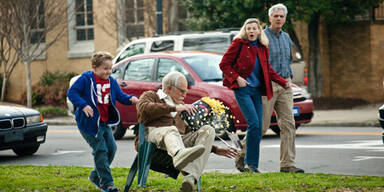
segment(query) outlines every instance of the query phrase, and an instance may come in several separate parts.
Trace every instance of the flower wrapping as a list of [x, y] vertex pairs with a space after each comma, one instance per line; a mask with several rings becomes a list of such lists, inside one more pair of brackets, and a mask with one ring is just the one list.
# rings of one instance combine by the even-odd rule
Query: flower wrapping
[[190, 115], [185, 111], [181, 112], [181, 117], [187, 125], [192, 131], [196, 131], [201, 127], [205, 125], [210, 125], [216, 129], [226, 129], [230, 127], [230, 124], [228, 119], [233, 117], [229, 116], [227, 112], [230, 109], [220, 101], [212, 98], [204, 97], [191, 104], [197, 107], [197, 113]]

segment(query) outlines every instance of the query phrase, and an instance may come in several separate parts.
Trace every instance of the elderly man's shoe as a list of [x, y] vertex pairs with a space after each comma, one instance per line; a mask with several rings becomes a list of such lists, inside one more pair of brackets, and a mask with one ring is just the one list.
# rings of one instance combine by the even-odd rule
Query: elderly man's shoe
[[179, 170], [183, 169], [185, 166], [199, 157], [204, 153], [205, 149], [204, 145], [200, 144], [193, 147], [187, 148], [186, 148], [179, 150], [175, 156], [173, 158], [173, 163], [175, 168]]
[[195, 178], [191, 175], [187, 175], [183, 177], [185, 178], [184, 179], [181, 187], [181, 191], [184, 192], [192, 192], [194, 191], [195, 183]]
[[281, 167], [280, 172], [284, 172], [299, 173], [304, 173], [304, 170], [296, 167], [295, 166], [291, 166], [289, 167]]

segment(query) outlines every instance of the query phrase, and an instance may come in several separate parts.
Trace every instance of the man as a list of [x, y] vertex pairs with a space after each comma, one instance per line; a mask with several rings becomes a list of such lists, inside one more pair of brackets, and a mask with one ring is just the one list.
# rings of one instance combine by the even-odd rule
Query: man
[[194, 132], [190, 131], [184, 122], [180, 117], [180, 112], [185, 111], [191, 114], [196, 112], [196, 108], [192, 105], [182, 103], [186, 96], [188, 89], [187, 81], [183, 74], [176, 72], [170, 72], [162, 79], [162, 89], [156, 92], [148, 91], [142, 94], [137, 104], [138, 121], [144, 124], [146, 128], [147, 140], [157, 145], [158, 148], [165, 150], [173, 159], [174, 167], [182, 172], [184, 176], [181, 191], [193, 191], [196, 181], [200, 178], [211, 152], [231, 158], [237, 154], [229, 148], [224, 148], [213, 146], [215, 135], [215, 130], [210, 126], [206, 125]]
[[[263, 98], [263, 132], [264, 134], [270, 125], [270, 121], [273, 109], [275, 109], [278, 125], [280, 129], [280, 136], [281, 140], [280, 149], [280, 171], [285, 172], [304, 173], [305, 170], [295, 167], [295, 139], [296, 133], [295, 122], [293, 114], [293, 97], [292, 88], [284, 89], [276, 83], [272, 82], [273, 90], [273, 98], [268, 101], [267, 98]], [[269, 61], [273, 69], [282, 77], [290, 82], [293, 75], [291, 67], [292, 57], [292, 51], [291, 49], [293, 44], [288, 34], [282, 30], [288, 12], [286, 7], [282, 4], [276, 4], [269, 9], [268, 14], [271, 25], [264, 30], [269, 40]]]

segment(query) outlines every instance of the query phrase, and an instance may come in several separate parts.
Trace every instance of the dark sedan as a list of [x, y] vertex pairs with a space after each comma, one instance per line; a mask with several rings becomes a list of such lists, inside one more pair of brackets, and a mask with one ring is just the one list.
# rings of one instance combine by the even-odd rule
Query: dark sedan
[[1, 105], [0, 108], [0, 150], [12, 149], [17, 155], [22, 156], [31, 155], [35, 153], [38, 149], [40, 145], [46, 141], [47, 124], [43, 122], [43, 118], [41, 114], [37, 110], [21, 107], [9, 106], [5, 106]]

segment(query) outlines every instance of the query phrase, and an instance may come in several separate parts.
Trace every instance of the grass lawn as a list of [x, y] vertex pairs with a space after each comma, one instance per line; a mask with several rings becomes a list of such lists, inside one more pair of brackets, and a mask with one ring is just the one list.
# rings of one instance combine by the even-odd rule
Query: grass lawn
[[[302, 174], [280, 173], [270, 173], [254, 174], [250, 173], [226, 174], [217, 172], [203, 173], [202, 180], [202, 191], [207, 192], [216, 191], [280, 191], [311, 191], [316, 192], [320, 191], [341, 192], [379, 191], [384, 192], [384, 177], [362, 176], [352, 176], [321, 174]], [[73, 191], [98, 191], [87, 179], [91, 168], [87, 167], [61, 166], [42, 166], [20, 165], [0, 165], [0, 191], [21, 191], [26, 192], [31, 191], [35, 192], [52, 191], [62, 192]], [[169, 178], [164, 178], [163, 174], [151, 171], [147, 181], [147, 188], [137, 187], [136, 179], [130, 191], [179, 191], [183, 177], [181, 176], [176, 180]], [[116, 186], [123, 190], [129, 170], [128, 168], [112, 168], [112, 171]]]

